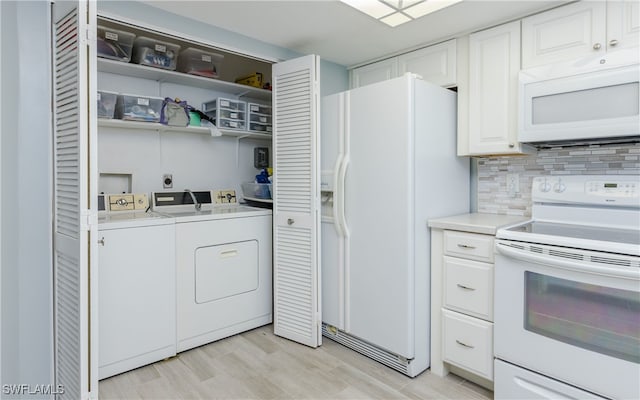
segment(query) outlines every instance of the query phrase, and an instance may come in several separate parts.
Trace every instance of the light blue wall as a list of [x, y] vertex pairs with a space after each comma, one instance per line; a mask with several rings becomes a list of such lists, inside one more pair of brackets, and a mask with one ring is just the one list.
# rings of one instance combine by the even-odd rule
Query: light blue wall
[[44, 1], [1, 1], [2, 13], [1, 35], [2, 45], [2, 100], [3, 110], [1, 143], [2, 177], [2, 222], [2, 262], [1, 267], [2, 281], [2, 383], [29, 384], [52, 384], [52, 267], [51, 226], [51, 127], [50, 82], [49, 3]]

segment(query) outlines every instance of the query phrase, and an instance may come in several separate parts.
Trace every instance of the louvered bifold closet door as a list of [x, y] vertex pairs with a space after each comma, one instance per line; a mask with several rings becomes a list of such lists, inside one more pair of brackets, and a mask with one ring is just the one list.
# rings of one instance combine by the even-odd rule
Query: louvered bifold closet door
[[317, 77], [319, 70], [319, 60], [317, 56], [307, 56], [273, 65], [274, 88], [273, 97], [274, 129], [274, 229], [274, 334], [281, 336], [315, 348], [321, 344], [321, 326], [319, 278], [320, 259], [319, 161], [319, 98]]
[[96, 349], [95, 330], [90, 328], [91, 320], [97, 317], [91, 313], [90, 305], [91, 255], [97, 260], [95, 249], [90, 243], [97, 233], [95, 198], [97, 202], [96, 176], [97, 156], [96, 137], [95, 74], [90, 71], [96, 71], [95, 45], [90, 39], [95, 37], [95, 2], [79, 1], [55, 1], [52, 11], [54, 122], [54, 346], [56, 397], [63, 399], [84, 399], [97, 397], [97, 352], [91, 352], [90, 346]]

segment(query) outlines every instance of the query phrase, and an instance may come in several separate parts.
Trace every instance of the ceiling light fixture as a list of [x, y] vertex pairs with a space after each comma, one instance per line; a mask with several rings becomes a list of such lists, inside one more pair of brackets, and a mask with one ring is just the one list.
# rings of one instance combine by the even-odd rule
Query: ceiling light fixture
[[448, 7], [463, 0], [339, 0], [344, 3], [392, 27], [405, 23], [441, 9]]

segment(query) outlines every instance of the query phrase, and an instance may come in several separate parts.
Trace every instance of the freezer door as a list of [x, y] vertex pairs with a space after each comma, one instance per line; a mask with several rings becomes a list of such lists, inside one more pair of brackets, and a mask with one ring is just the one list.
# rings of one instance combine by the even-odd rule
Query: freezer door
[[414, 172], [412, 167], [414, 142], [412, 110], [413, 98], [413, 78], [407, 76], [351, 90], [348, 97], [347, 161], [345, 183], [345, 219], [348, 236], [347, 244], [345, 326], [347, 332], [364, 340], [409, 359], [414, 358], [414, 258], [413, 215], [414, 203], [413, 188]]
[[321, 256], [322, 268], [322, 322], [344, 331], [344, 272], [345, 256], [344, 249], [345, 233], [342, 227], [342, 221], [343, 185], [340, 179], [346, 150], [344, 141], [346, 112], [345, 105], [345, 93], [332, 95], [322, 98], [321, 143], [321, 197], [322, 203], [321, 234], [322, 252]]

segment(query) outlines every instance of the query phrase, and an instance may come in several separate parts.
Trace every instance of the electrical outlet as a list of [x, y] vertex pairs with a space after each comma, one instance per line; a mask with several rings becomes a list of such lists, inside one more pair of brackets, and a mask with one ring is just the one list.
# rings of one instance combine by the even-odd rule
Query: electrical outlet
[[173, 185], [172, 174], [164, 174], [163, 177], [163, 188], [167, 189], [172, 188], [173, 188]]
[[511, 174], [507, 174], [506, 180], [507, 192], [508, 190], [510, 196], [513, 197], [520, 193], [520, 185], [519, 176], [516, 172]]
[[215, 191], [214, 196], [215, 194], [215, 203], [218, 204], [225, 204], [236, 203], [236, 197], [235, 190], [218, 190], [220, 191]]

